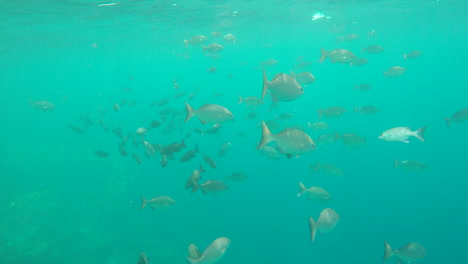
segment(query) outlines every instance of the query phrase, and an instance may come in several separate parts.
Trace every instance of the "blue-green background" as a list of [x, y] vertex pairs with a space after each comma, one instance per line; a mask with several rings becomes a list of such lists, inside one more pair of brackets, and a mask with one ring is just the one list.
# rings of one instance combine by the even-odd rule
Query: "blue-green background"
[[[231, 238], [231, 244], [221, 263], [380, 263], [385, 239], [396, 248], [410, 242], [419, 242], [427, 248], [428, 255], [421, 263], [465, 263], [468, 243], [467, 152], [467, 124], [454, 125], [448, 130], [442, 118], [468, 106], [466, 86], [467, 38], [467, 3], [461, 0], [367, 1], [190, 1], [120, 0], [114, 6], [97, 6], [105, 1], [77, 0], [33, 0], [11, 1], [1, 0], [0, 5], [0, 264], [100, 263], [105, 264], [136, 263], [139, 252], [144, 251], [154, 264], [185, 263], [187, 245], [194, 242], [202, 249], [219, 236]], [[185, 141], [190, 149], [199, 144], [200, 150], [216, 159], [218, 169], [209, 169], [202, 179], [223, 179], [226, 175], [239, 171], [251, 176], [245, 183], [229, 184], [229, 190], [217, 196], [190, 193], [184, 189], [186, 179], [202, 160], [202, 156], [182, 165], [172, 160], [166, 168], [159, 167], [159, 156], [147, 160], [142, 149], [127, 143], [130, 157], [121, 157], [118, 151], [119, 138], [97, 125], [100, 118], [112, 128], [121, 127], [127, 134], [157, 118], [160, 109], [171, 107], [183, 112], [171, 134], [163, 134], [163, 127], [148, 132], [147, 140], [152, 143], [167, 144], [181, 140], [192, 128], [203, 127], [196, 118], [183, 125], [184, 97], [176, 100], [172, 83], [175, 78], [181, 86], [179, 90], [198, 93], [190, 103], [195, 109], [208, 102], [224, 105], [234, 113], [237, 122], [225, 124], [219, 137], [193, 134]], [[344, 117], [327, 121], [335, 132], [358, 134], [367, 138], [367, 146], [357, 150], [347, 148], [340, 142], [295, 159], [268, 160], [256, 150], [261, 132], [257, 123], [285, 112], [295, 113], [288, 125], [306, 125], [307, 121], [317, 121], [317, 109], [336, 105], [349, 109]], [[267, 69], [269, 78], [280, 72], [289, 72], [300, 55], [313, 62], [308, 69], [318, 78], [297, 101], [282, 104], [274, 112], [269, 112], [270, 97], [258, 111], [257, 120], [248, 120], [246, 105], [237, 105], [237, 96], [260, 96], [262, 85], [260, 61], [276, 59], [280, 64]], [[366, 66], [354, 67], [326, 62], [319, 64], [320, 49], [346, 48], [361, 56], [360, 49], [371, 44], [381, 44], [386, 50], [382, 54], [361, 54], [370, 61]], [[235, 34], [237, 42], [232, 44], [210, 37], [207, 43], [218, 42], [226, 47], [218, 61], [205, 57], [198, 46], [184, 47], [183, 40], [199, 34], [208, 36], [213, 31]], [[318, 236], [313, 245], [309, 240], [308, 216], [316, 218], [325, 207], [336, 209], [342, 220], [332, 232]], [[426, 144], [413, 138], [410, 144], [377, 140], [382, 131], [399, 125], [415, 129], [427, 124]], [[326, 188], [333, 197], [329, 204], [319, 204], [296, 197], [299, 181]], [[148, 198], [167, 194], [176, 200], [177, 205], [161, 211], [139, 210], [141, 195]], [[311, 173], [306, 166], [317, 161], [336, 164], [347, 173], [342, 177]], [[391, 166], [394, 158], [419, 160], [430, 166], [426, 172], [412, 173]], [[80, 117], [87, 115], [96, 122], [83, 136], [68, 129], [68, 124], [80, 124]], [[370, 117], [352, 114], [353, 105], [375, 104], [382, 112]], [[407, 68], [406, 75], [393, 79], [384, 78], [383, 71], [396, 64]], [[55, 112], [40, 112], [31, 106], [28, 101], [47, 100], [55, 105]], [[117, 114], [110, 107], [123, 99], [136, 100], [136, 107], [123, 107]], [[335, 43], [336, 37], [350, 33], [361, 35], [356, 42]], [[224, 141], [230, 141], [232, 146], [225, 158], [217, 158], [218, 149]], [[424, 55], [404, 62], [402, 54], [419, 49]], [[150, 108], [150, 102], [170, 97], [169, 106]], [[367, 82], [374, 88], [367, 92], [356, 91], [354, 85]], [[332, 18], [312, 21], [311, 16], [318, 10]], [[98, 158], [92, 153], [98, 149], [110, 152], [110, 158]], [[140, 167], [131, 157], [134, 152], [144, 158]], [[213, 65], [218, 69], [215, 75], [205, 71]], [[378, 34], [369, 39], [366, 33], [374, 29]], [[329, 32], [333, 26], [343, 29], [340, 33]], [[320, 134], [308, 129], [314, 139]], [[123, 92], [122, 87], [132, 88], [133, 92]], [[222, 93], [222, 97], [213, 97], [212, 93]], [[108, 109], [103, 116], [98, 109]]]

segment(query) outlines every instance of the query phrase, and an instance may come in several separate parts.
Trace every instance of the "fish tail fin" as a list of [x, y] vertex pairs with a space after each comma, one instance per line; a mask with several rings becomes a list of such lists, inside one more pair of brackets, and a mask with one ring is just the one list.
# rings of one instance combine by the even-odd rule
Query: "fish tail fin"
[[238, 95], [239, 101], [238, 99], [238, 104], [241, 104], [243, 101], [243, 99], [241, 95]]
[[449, 118], [444, 117], [445, 123], [446, 121], [447, 128], [450, 128], [451, 123], [451, 119]]
[[299, 197], [303, 195], [305, 193], [306, 189], [306, 188], [302, 182], [299, 182], [300, 191], [299, 192], [297, 195], [297, 197]]
[[393, 250], [390, 245], [389, 245], [387, 241], [384, 241], [385, 251], [384, 258], [383, 256], [383, 261], [385, 261], [392, 257], [394, 254]]
[[205, 53], [208, 48], [209, 47], [205, 47], [204, 45], [201, 45], [203, 53]]
[[267, 144], [273, 140], [272, 137], [273, 135], [263, 120], [262, 122], [262, 137], [260, 142], [257, 148], [257, 149], [261, 149], [262, 148]]
[[193, 187], [191, 192], [193, 193], [197, 191], [199, 188], [200, 190], [200, 186], [197, 181], [192, 181], [192, 185]]
[[198, 263], [198, 261], [189, 257], [186, 257], [187, 263], [190, 264], [194, 264]]
[[403, 57], [406, 61], [407, 59], [407, 54], [403, 54]]
[[196, 113], [194, 109], [186, 102], [185, 102], [187, 113], [185, 120], [185, 123], [194, 116], [196, 115]]
[[310, 236], [311, 242], [314, 242], [317, 231], [317, 227], [318, 225], [312, 217], [309, 217]]
[[142, 203], [141, 204], [140, 210], [141, 210], [145, 207], [146, 207], [148, 201], [142, 196], [141, 199]]
[[203, 167], [201, 163], [200, 162], [199, 171], [201, 173], [207, 172], [206, 171]]
[[263, 100], [268, 90], [268, 82], [269, 84], [265, 68], [263, 68], [263, 87], [262, 94], [262, 98]]
[[189, 41], [185, 39], [182, 41], [184, 41], [185, 47], [186, 49], [189, 45]]
[[355, 106], [353, 107], [354, 111], [353, 110], [354, 113], [359, 112], [360, 109], [358, 109], [360, 108]]
[[393, 167], [395, 168], [399, 166], [400, 162], [396, 159], [394, 159], [394, 162]]
[[320, 64], [322, 62], [327, 58], [328, 54], [325, 49], [322, 48], [321, 51], [321, 56], [319, 60]]
[[423, 142], [426, 142], [424, 135], [425, 129], [426, 131], [427, 126], [424, 126], [415, 131], [414, 136]]
[[324, 112], [323, 108], [321, 108], [317, 110], [318, 114], [318, 119], [321, 119], [323, 114], [323, 110]]

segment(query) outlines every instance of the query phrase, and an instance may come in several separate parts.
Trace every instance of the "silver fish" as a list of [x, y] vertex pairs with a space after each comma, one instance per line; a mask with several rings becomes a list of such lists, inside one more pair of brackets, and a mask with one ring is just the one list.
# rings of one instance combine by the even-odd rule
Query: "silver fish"
[[230, 244], [230, 240], [229, 239], [225, 237], [220, 237], [222, 238], [218, 238], [211, 243], [204, 251], [198, 259], [191, 258], [190, 256], [186, 258], [188, 263], [191, 264], [213, 264], [218, 262], [223, 256], [228, 248]]
[[350, 51], [345, 49], [336, 49], [329, 52], [323, 49], [321, 49], [321, 57], [319, 61], [319, 62], [323, 62], [326, 58], [329, 58], [332, 63], [348, 63], [352, 62], [357, 59], [356, 55]]
[[193, 182], [195, 186], [194, 187], [192, 191], [192, 192], [196, 192], [199, 189], [201, 189], [204, 194], [215, 194], [215, 195], [228, 189], [228, 187], [222, 182], [218, 180], [208, 180], [199, 185], [197, 182]]
[[263, 84], [262, 99], [264, 98], [268, 90], [270, 90], [272, 97], [273, 101], [276, 102], [280, 101], [287, 102], [293, 101], [297, 99], [304, 94], [304, 89], [296, 80], [293, 76], [283, 73], [276, 74], [272, 80], [273, 81], [268, 81], [265, 68], [263, 71]]
[[467, 108], [460, 110], [453, 114], [454, 115], [450, 118], [444, 118], [446, 122], [447, 127], [450, 127], [452, 121], [458, 124], [464, 122], [468, 122], [468, 108]]
[[327, 209], [322, 210], [320, 214], [319, 218], [317, 222], [311, 217], [309, 217], [309, 221], [310, 233], [311, 242], [314, 242], [316, 235], [317, 231], [318, 231], [322, 234], [332, 231], [340, 220], [341, 217], [338, 215], [336, 211], [330, 208], [325, 208]]
[[277, 134], [272, 134], [266, 124], [262, 120], [262, 137], [257, 149], [261, 149], [267, 144], [271, 142], [275, 142], [280, 152], [287, 154], [288, 158], [299, 155], [307, 153], [316, 149], [314, 141], [306, 133], [301, 130], [292, 128], [288, 128], [282, 131]]
[[383, 259], [383, 261], [387, 261], [389, 259], [394, 256], [396, 257], [403, 262], [408, 263], [413, 263], [419, 261], [427, 256], [427, 251], [421, 244], [412, 242], [407, 244], [403, 246], [398, 249], [392, 249], [388, 242], [386, 240], [384, 243], [385, 249], [385, 253]]
[[394, 67], [390, 67], [385, 73], [384, 71], [384, 76], [392, 78], [401, 76], [402, 75], [406, 72], [406, 68], [399, 66], [392, 66]]
[[147, 206], [148, 204], [153, 210], [155, 209], [159, 209], [167, 207], [175, 204], [176, 203], [171, 197], [167, 196], [158, 196], [151, 199], [152, 200], [147, 200], [143, 197], [141, 198], [142, 202], [140, 209], [141, 210]]
[[378, 138], [387, 141], [398, 141], [406, 143], [409, 143], [409, 137], [413, 136], [417, 138], [423, 142], [425, 142], [424, 133], [426, 129], [426, 126], [424, 126], [415, 131], [411, 131], [411, 127], [398, 127], [387, 130], [382, 133], [381, 134]]
[[234, 118], [233, 114], [226, 108], [222, 106], [214, 104], [207, 104], [201, 107], [197, 110], [195, 110], [186, 102], [185, 102], [187, 113], [185, 121], [186, 123], [191, 117], [197, 116], [202, 123], [203, 124], [207, 124], [211, 123], [218, 124], [225, 122]]
[[309, 200], [313, 200], [319, 202], [325, 202], [330, 200], [331, 198], [330, 194], [324, 189], [320, 187], [313, 186], [309, 188], [306, 188], [304, 184], [301, 182], [299, 182], [300, 190], [298, 194], [295, 196], [299, 197], [305, 195], [306, 195]]
[[396, 167], [400, 167], [408, 171], [420, 171], [425, 170], [429, 167], [420, 161], [412, 160], [407, 160], [401, 161], [401, 162], [396, 159], [395, 158], [393, 167], [396, 168]]

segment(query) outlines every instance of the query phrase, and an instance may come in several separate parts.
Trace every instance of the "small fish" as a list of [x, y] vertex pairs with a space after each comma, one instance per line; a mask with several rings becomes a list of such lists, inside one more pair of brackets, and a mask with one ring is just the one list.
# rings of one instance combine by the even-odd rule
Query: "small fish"
[[303, 72], [296, 74], [294, 72], [290, 71], [291, 75], [295, 78], [298, 83], [302, 85], [309, 85], [315, 82], [316, 80], [315, 76], [312, 73], [308, 72]]
[[194, 36], [188, 40], [184, 39], [185, 47], [188, 47], [190, 45], [199, 45], [205, 42], [208, 38], [205, 36], [201, 35], [198, 35]]
[[340, 42], [346, 41], [351, 42], [349, 41], [354, 41], [358, 39], [359, 39], [359, 35], [355, 34], [349, 34], [345, 36], [341, 36], [336, 40], [338, 41], [342, 41]]
[[125, 148], [125, 141], [124, 141], [120, 143], [119, 144], [119, 151], [121, 155], [121, 156], [126, 157], [128, 156], [128, 154]]
[[248, 175], [238, 172], [236, 172], [231, 175], [225, 177], [226, 181], [240, 182], [244, 181], [248, 179]]
[[113, 108], [114, 111], [117, 112], [119, 111], [121, 107], [118, 103], [114, 103], [112, 108]]
[[181, 163], [190, 161], [190, 160], [194, 158], [196, 153], [198, 152], [198, 146], [196, 146], [194, 150], [189, 150], [185, 153], [184, 154], [179, 160]]
[[362, 91], [368, 91], [372, 89], [372, 86], [368, 84], [362, 83], [364, 84], [355, 85], [355, 87], [354, 85], [355, 89]]
[[260, 150], [262, 154], [271, 159], [275, 160], [280, 158], [280, 154], [276, 148], [266, 145], [268, 146], [265, 146]]
[[210, 53], [218, 53], [224, 49], [225, 48], [221, 45], [216, 43], [213, 43], [207, 46], [202, 46], [203, 53], [205, 53], [207, 50]]
[[162, 123], [160, 121], [156, 120], [152, 120], [150, 123], [149, 127], [152, 128], [159, 128], [157, 127], [161, 126]]
[[262, 120], [262, 137], [257, 149], [261, 149], [267, 144], [271, 142], [275, 142], [280, 152], [287, 154], [288, 158], [299, 155], [307, 153], [316, 149], [314, 141], [306, 133], [301, 130], [292, 128], [288, 128], [282, 131], [277, 134], [272, 134], [266, 124]]
[[216, 67], [209, 67], [211, 68], [207, 69], [207, 72], [214, 73], [216, 73], [217, 69]]
[[185, 102], [187, 113], [185, 120], [186, 122], [193, 117], [197, 116], [202, 124], [206, 124], [211, 123], [217, 124], [225, 122], [233, 119], [234, 117], [232, 113], [226, 108], [222, 106], [213, 104], [207, 104], [201, 107], [197, 110], [195, 110], [186, 102]]
[[318, 111], [318, 118], [321, 119], [323, 115], [324, 116], [330, 119], [331, 118], [336, 118], [341, 116], [347, 112], [347, 110], [341, 107], [335, 106], [331, 107], [329, 107], [325, 109], [321, 108]]
[[193, 192], [197, 191], [195, 189], [196, 184], [198, 183], [201, 178], [200, 173], [202, 173], [198, 170], [194, 170], [188, 179], [185, 185], [185, 189], [189, 189], [192, 188], [192, 192]]
[[360, 148], [366, 145], [366, 141], [364, 137], [359, 136], [353, 133], [348, 133], [340, 135], [340, 137], [342, 140], [344, 145], [352, 149], [355, 149]]
[[212, 158], [207, 155], [204, 155], [204, 161], [213, 168], [215, 169], [217, 166], [215, 162]]
[[47, 101], [41, 100], [43, 101], [31, 101], [30, 99], [29, 103], [37, 110], [41, 110], [44, 112], [50, 112], [55, 110], [55, 106], [51, 103]]
[[329, 126], [327, 123], [323, 122], [316, 122], [312, 123], [308, 122], [308, 127], [313, 129], [316, 130], [326, 130], [330, 127]]
[[232, 144], [229, 142], [225, 142], [221, 147], [218, 153], [218, 157], [224, 157], [231, 146]]
[[304, 61], [306, 60], [302, 61], [301, 61], [297, 63], [294, 67], [297, 69], [303, 69], [308, 67], [313, 63], [309, 61]]
[[161, 157], [160, 164], [162, 168], [165, 168], [166, 167], [168, 163], [168, 159], [166, 155], [161, 155]]
[[331, 198], [330, 194], [324, 189], [322, 188], [313, 186], [309, 188], [306, 188], [304, 184], [301, 182], [299, 182], [300, 190], [298, 194], [295, 196], [299, 197], [305, 195], [307, 196], [307, 199], [312, 200], [319, 202], [326, 202], [330, 200]]
[[136, 154], [133, 154], [133, 159], [138, 163], [136, 164], [141, 165], [142, 161], [140, 157]]
[[270, 67], [278, 64], [279, 62], [277, 60], [273, 59], [269, 59], [261, 63], [262, 66]]
[[148, 204], [153, 210], [157, 209], [161, 209], [175, 204], [176, 203], [171, 197], [167, 196], [158, 196], [151, 199], [152, 200], [147, 200], [143, 197], [141, 197], [142, 203], [140, 209], [141, 210], [147, 206]]
[[379, 109], [375, 107], [370, 105], [365, 105], [367, 106], [357, 107], [355, 105], [354, 109], [354, 113], [360, 113], [362, 115], [373, 115], [379, 112]]
[[146, 155], [149, 157], [153, 157], [156, 156], [156, 151], [153, 146], [153, 145], [146, 141], [143, 141], [144, 146]]
[[338, 215], [336, 211], [330, 208], [325, 208], [327, 209], [322, 210], [319, 217], [317, 222], [315, 222], [313, 218], [309, 216], [309, 220], [310, 234], [311, 242], [314, 242], [316, 235], [317, 231], [318, 231], [322, 234], [332, 231], [340, 220], [341, 217]]
[[352, 62], [357, 59], [356, 55], [350, 51], [345, 49], [337, 49], [330, 51], [329, 52], [323, 49], [321, 49], [321, 57], [319, 61], [319, 62], [323, 62], [327, 57], [333, 63], [341, 63], [343, 64]]
[[400, 167], [408, 171], [420, 171], [425, 170], [429, 167], [420, 161], [412, 160], [407, 160], [401, 161], [401, 162], [396, 159], [395, 158], [393, 168]]
[[294, 114], [288, 113], [283, 113], [280, 115], [275, 116], [275, 120], [279, 120], [286, 121], [293, 119], [295, 116]]
[[224, 237], [220, 237], [213, 241], [205, 250], [198, 259], [194, 259], [190, 257], [186, 257], [188, 264], [214, 264], [218, 262], [223, 256], [228, 248], [230, 244], [230, 240], [228, 238]]
[[350, 62], [350, 67], [355, 66], [361, 66], [365, 65], [369, 62], [368, 59], [364, 58], [356, 58], [354, 61]]
[[251, 96], [244, 98], [243, 97], [239, 95], [238, 105], [243, 103], [248, 107], [257, 107], [264, 104], [264, 103], [263, 99], [253, 96]]
[[468, 122], [468, 108], [465, 108], [454, 113], [451, 118], [444, 117], [447, 127], [448, 129], [453, 121], [458, 124], [460, 123], [467, 122]]
[[149, 264], [149, 260], [145, 253], [141, 252], [139, 256], [138, 264]]
[[106, 152], [101, 150], [95, 150], [94, 153], [97, 157], [102, 157], [102, 158], [111, 156], [109, 155], [110, 154]]
[[303, 95], [304, 91], [303, 87], [299, 84], [293, 76], [283, 73], [276, 74], [272, 80], [273, 81], [268, 81], [265, 68], [263, 70], [263, 82], [262, 99], [265, 97], [268, 90], [270, 91], [274, 102], [280, 101], [287, 102], [293, 101], [297, 99]]
[[146, 135], [147, 131], [147, 129], [143, 127], [141, 127], [137, 129], [135, 133], [137, 134], [135, 135], [142, 136]]
[[374, 30], [370, 30], [372, 31], [368, 32], [367, 36], [368, 34], [368, 37], [372, 37], [376, 36], [377, 32]]
[[412, 242], [407, 244], [403, 246], [398, 249], [392, 249], [388, 242], [384, 240], [385, 253], [383, 259], [383, 261], [387, 261], [389, 259], [394, 256], [396, 257], [400, 260], [405, 263], [413, 263], [417, 262], [426, 257], [427, 253], [427, 251], [421, 244]]
[[371, 45], [365, 48], [362, 48], [362, 51], [365, 52], [372, 54], [374, 54], [379, 53], [384, 51], [384, 48], [382, 46], [378, 45]]
[[394, 67], [390, 67], [385, 73], [384, 71], [384, 76], [392, 78], [401, 76], [402, 75], [406, 72], [406, 68], [399, 66], [392, 66]]
[[318, 145], [328, 145], [337, 141], [340, 137], [340, 135], [336, 132], [334, 133], [326, 133], [319, 136], [318, 136], [316, 141]]
[[215, 195], [224, 191], [228, 189], [228, 188], [222, 181], [216, 180], [208, 180], [201, 184], [196, 183], [198, 182], [193, 182], [194, 186], [192, 192], [196, 192], [200, 188], [204, 194], [213, 194]]
[[70, 129], [74, 132], [78, 134], [86, 134], [86, 130], [76, 125], [70, 124], [68, 126], [69, 130]]
[[426, 129], [426, 126], [424, 126], [415, 131], [411, 131], [411, 127], [398, 127], [387, 130], [380, 134], [381, 135], [377, 138], [387, 141], [398, 141], [406, 143], [409, 143], [409, 137], [413, 136], [417, 138], [423, 142], [425, 142], [424, 133]]
[[421, 52], [417, 50], [414, 50], [408, 53], [403, 55], [403, 57], [405, 60], [409, 58], [412, 59], [419, 57], [421, 54], [422, 56], [422, 52]]
[[213, 32], [209, 35], [215, 38], [223, 36], [222, 35], [222, 33], [214, 31], [215, 32]]
[[233, 34], [230, 33], [226, 34], [223, 38], [226, 42], [230, 43], [234, 43], [236, 42], [236, 38]]
[[343, 176], [345, 175], [344, 170], [333, 164], [321, 164], [318, 162], [317, 161], [315, 165], [309, 165], [308, 167], [311, 171], [316, 172], [322, 172], [330, 176]]

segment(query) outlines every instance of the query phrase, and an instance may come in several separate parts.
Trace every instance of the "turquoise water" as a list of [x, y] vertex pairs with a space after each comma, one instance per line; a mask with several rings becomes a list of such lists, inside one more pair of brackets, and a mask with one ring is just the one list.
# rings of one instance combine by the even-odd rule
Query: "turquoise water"
[[[464, 1], [434, 0], [395, 1], [117, 1], [68, 0], [4, 1], [0, 3], [0, 86], [2, 122], [0, 142], [0, 173], [2, 177], [0, 200], [0, 263], [101, 263], [110, 264], [137, 263], [139, 252], [145, 252], [152, 263], [185, 263], [188, 245], [193, 242], [202, 250], [218, 237], [228, 237], [232, 243], [219, 263], [380, 263], [384, 252], [384, 240], [395, 248], [417, 241], [427, 249], [427, 256], [418, 263], [464, 263], [468, 237], [467, 220], [467, 123], [455, 124], [447, 128], [443, 118], [467, 107], [466, 76], [467, 5]], [[270, 160], [255, 149], [261, 137], [260, 120], [272, 120], [283, 113], [295, 114], [290, 121], [278, 121], [282, 128], [301, 125], [314, 140], [323, 132], [307, 128], [307, 122], [318, 122], [317, 109], [338, 106], [348, 109], [346, 115], [333, 119], [320, 119], [331, 126], [326, 132], [355, 133], [366, 138], [366, 146], [352, 150], [338, 141], [297, 158]], [[278, 65], [265, 68], [271, 80], [276, 73], [310, 71], [318, 80], [305, 88], [304, 95], [292, 102], [283, 102], [270, 112], [271, 97], [268, 93], [254, 120], [246, 119], [250, 111], [244, 104], [237, 105], [238, 96], [262, 96], [262, 61], [277, 59]], [[162, 169], [159, 154], [148, 159], [141, 144], [137, 147], [129, 140], [126, 145], [127, 158], [118, 153], [120, 140], [111, 130], [121, 128], [125, 135], [156, 120], [162, 121], [159, 111], [170, 108], [174, 113], [158, 128], [149, 130], [144, 140], [164, 145], [184, 139], [187, 147]], [[195, 117], [184, 124], [186, 100], [196, 109], [207, 103], [223, 105], [235, 115], [235, 122], [225, 122], [218, 135], [198, 135], [192, 129], [205, 128]], [[207, 171], [201, 179], [219, 179], [238, 171], [250, 176], [245, 182], [227, 182], [229, 189], [217, 195], [205, 195], [184, 190], [185, 181], [201, 162]], [[308, 217], [316, 219], [324, 208], [333, 208], [342, 217], [335, 229], [326, 234], [318, 234], [315, 242], [310, 243]], [[378, 140], [379, 134], [392, 127], [409, 126], [414, 130], [427, 125], [426, 144], [412, 137], [410, 144]], [[360, 66], [319, 61], [321, 48], [328, 50], [343, 48], [368, 59], [370, 63]], [[217, 42], [225, 47], [218, 60], [203, 55], [202, 47], [191, 45], [185, 49], [183, 40], [199, 34], [209, 37], [205, 44]], [[321, 186], [332, 194], [331, 202], [319, 203], [297, 196], [299, 181], [308, 186]], [[160, 210], [140, 209], [140, 196], [151, 198], [166, 194], [176, 201], [176, 205]], [[346, 173], [342, 177], [312, 172], [307, 167], [317, 161], [336, 165]], [[418, 160], [427, 165], [428, 170], [413, 172], [391, 167], [395, 158], [401, 160]], [[353, 106], [377, 106], [380, 112], [372, 116], [353, 114]], [[408, 72], [397, 78], [385, 78], [383, 72], [395, 65], [404, 66]], [[182, 154], [197, 145], [201, 152], [192, 160], [183, 164], [178, 161]], [[32, 102], [44, 100], [53, 104], [56, 110], [48, 112], [34, 109]], [[234, 34], [237, 39], [234, 44], [209, 35], [214, 31]], [[361, 49], [372, 44], [380, 44], [385, 50], [378, 54], [361, 53]], [[232, 144], [225, 157], [217, 157], [220, 146], [227, 141]], [[413, 50], [422, 51], [420, 58], [404, 60], [402, 55]], [[218, 165], [214, 170], [204, 162], [202, 153], [211, 156]], [[337, 38], [353, 33], [359, 35], [358, 40], [337, 42]], [[305, 69], [295, 68], [299, 56], [312, 63]], [[362, 83], [371, 84], [371, 91], [359, 91], [353, 87]], [[85, 135], [71, 131], [69, 124], [84, 129]], [[107, 151], [109, 157], [96, 157], [95, 150]], [[168, 105], [154, 107], [163, 98], [170, 98]], [[132, 157], [134, 153], [142, 158], [141, 166]], [[116, 113], [112, 107], [127, 101]], [[319, 11], [326, 17], [311, 20]], [[372, 29], [378, 33], [371, 38], [367, 35]], [[100, 120], [110, 128], [108, 132], [100, 124]], [[207, 72], [210, 67], [216, 67], [216, 73]], [[174, 89], [174, 79], [181, 88]]]

